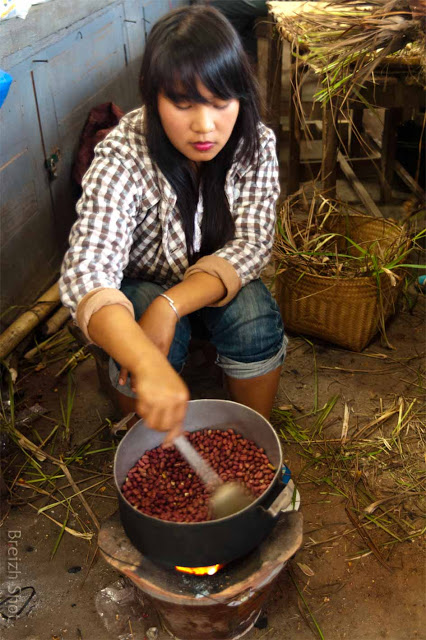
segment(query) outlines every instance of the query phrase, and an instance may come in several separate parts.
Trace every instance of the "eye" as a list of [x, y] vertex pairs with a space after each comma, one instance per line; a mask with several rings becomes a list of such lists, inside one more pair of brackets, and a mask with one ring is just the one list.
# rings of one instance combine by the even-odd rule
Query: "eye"
[[174, 103], [174, 106], [179, 110], [185, 111], [190, 109], [192, 105], [190, 103], [182, 102], [177, 102], [179, 103]]
[[230, 102], [231, 101], [227, 101], [225, 102], [222, 101], [218, 102], [214, 102], [213, 105], [214, 108], [219, 110], [223, 110], [227, 108], [229, 106]]

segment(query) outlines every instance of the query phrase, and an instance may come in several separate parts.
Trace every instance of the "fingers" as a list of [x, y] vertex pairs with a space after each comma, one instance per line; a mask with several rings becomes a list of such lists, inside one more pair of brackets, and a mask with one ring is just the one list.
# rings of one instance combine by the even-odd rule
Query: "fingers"
[[164, 357], [160, 355], [151, 365], [140, 372], [132, 372], [132, 385], [136, 390], [137, 399], [136, 406], [136, 411], [145, 421], [149, 428], [163, 432], [170, 432], [167, 438], [167, 442], [171, 441], [181, 430], [190, 396], [188, 388]]
[[145, 421], [148, 427], [155, 430], [167, 432], [170, 431], [180, 431], [183, 421], [184, 411], [178, 411], [168, 408], [149, 408], [139, 403], [137, 406], [137, 412]]
[[148, 427], [155, 430], [168, 433], [163, 444], [171, 444], [175, 438], [182, 431], [182, 427], [186, 411], [186, 406], [187, 400], [183, 401], [174, 406], [158, 407], [149, 406], [145, 403], [141, 402], [137, 403], [137, 412], [145, 421]]
[[182, 432], [182, 427], [184, 418], [185, 416], [186, 408], [185, 406], [183, 412], [178, 409], [170, 413], [166, 418], [169, 425], [168, 432], [164, 440], [163, 444], [168, 445], [172, 445], [175, 438]]
[[123, 367], [123, 368], [120, 369], [119, 379], [118, 381], [121, 386], [125, 385], [126, 384], [129, 373], [127, 369]]
[[[128, 376], [129, 376], [129, 372], [126, 368], [122, 367], [120, 371], [118, 383], [122, 386], [126, 384]], [[130, 377], [130, 382], [131, 390], [136, 393], [136, 389], [134, 384], [133, 384], [131, 376]]]
[[172, 430], [169, 431], [164, 440], [163, 444], [166, 445], [172, 445], [174, 441], [174, 439], [182, 433], [183, 429], [183, 423], [179, 423], [181, 424], [175, 426]]

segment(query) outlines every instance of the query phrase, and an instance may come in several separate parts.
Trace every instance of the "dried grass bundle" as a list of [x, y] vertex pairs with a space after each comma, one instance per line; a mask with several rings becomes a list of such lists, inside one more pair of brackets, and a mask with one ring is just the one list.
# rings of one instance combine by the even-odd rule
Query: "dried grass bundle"
[[297, 267], [303, 272], [327, 277], [352, 278], [386, 275], [395, 282], [401, 277], [401, 272], [394, 271], [403, 267], [417, 267], [417, 265], [405, 264], [413, 244], [426, 232], [422, 231], [413, 238], [406, 226], [401, 227], [389, 220], [372, 218], [348, 204], [335, 200], [326, 199], [320, 192], [316, 192], [312, 198], [308, 201], [305, 192], [301, 190], [285, 201], [278, 216], [276, 236], [274, 246], [274, 256], [278, 267], [277, 274], [281, 273], [290, 267]]
[[[324, 89], [317, 94], [318, 100], [325, 101], [338, 96], [342, 98], [352, 93], [356, 96], [367, 80], [372, 79], [376, 68], [392, 55], [403, 53], [412, 42], [425, 65], [425, 28], [426, 0], [377, 0], [367, 3], [357, 0], [339, 0], [317, 9], [310, 3], [309, 11], [300, 11], [297, 24], [292, 17], [292, 31], [296, 28], [298, 48], [306, 48], [307, 52], [303, 57], [307, 63], [319, 73], [325, 76], [323, 81]], [[284, 17], [282, 23], [285, 28], [286, 19]], [[424, 74], [420, 80], [424, 83]]]

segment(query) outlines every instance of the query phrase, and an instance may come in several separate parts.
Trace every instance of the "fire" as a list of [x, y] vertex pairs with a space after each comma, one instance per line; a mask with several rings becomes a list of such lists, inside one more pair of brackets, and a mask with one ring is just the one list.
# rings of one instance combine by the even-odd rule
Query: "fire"
[[187, 573], [193, 575], [197, 575], [201, 576], [206, 575], [212, 576], [224, 566], [223, 564], [217, 564], [212, 566], [202, 567], [188, 567], [176, 566], [175, 569], [181, 572]]

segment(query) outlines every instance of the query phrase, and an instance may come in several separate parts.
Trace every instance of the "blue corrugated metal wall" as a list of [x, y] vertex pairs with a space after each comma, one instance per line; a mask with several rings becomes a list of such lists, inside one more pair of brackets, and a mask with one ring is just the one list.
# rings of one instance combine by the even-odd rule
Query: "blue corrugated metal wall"
[[[154, 22], [171, 8], [188, 4], [187, 0], [119, 0], [79, 20], [57, 34], [52, 33], [41, 42], [29, 42], [27, 47], [6, 58], [0, 66], [11, 74], [14, 80], [7, 98], [0, 112], [0, 128], [2, 139], [0, 150], [0, 195], [1, 311], [30, 302], [50, 284], [58, 270], [74, 214], [74, 202], [71, 179], [71, 167], [81, 131], [90, 109], [101, 102], [113, 101], [126, 112], [139, 104], [137, 78], [146, 35]], [[56, 178], [51, 180], [45, 167], [45, 159], [58, 151], [60, 156]], [[1, 318], [3, 328], [19, 311], [15, 309]], [[41, 7], [48, 12], [49, 3]], [[1, 23], [1, 30], [5, 29], [7, 23]]]

